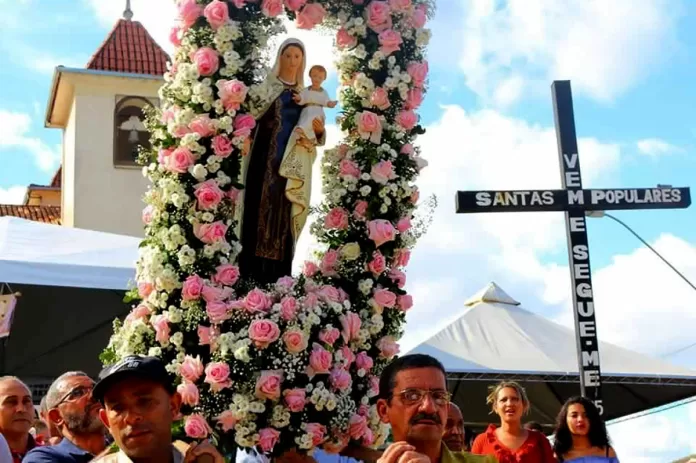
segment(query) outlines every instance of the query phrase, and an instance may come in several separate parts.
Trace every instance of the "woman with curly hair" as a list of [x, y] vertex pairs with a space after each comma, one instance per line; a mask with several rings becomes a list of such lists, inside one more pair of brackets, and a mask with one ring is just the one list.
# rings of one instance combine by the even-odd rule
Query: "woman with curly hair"
[[557, 418], [554, 441], [554, 452], [560, 462], [569, 463], [618, 463], [619, 461], [614, 450], [611, 446], [605, 424], [594, 404], [588, 399], [581, 397], [574, 397], [566, 401]]
[[495, 456], [500, 463], [556, 463], [551, 446], [545, 436], [537, 431], [525, 429], [522, 424], [522, 417], [530, 410], [530, 404], [525, 391], [518, 383], [511, 381], [505, 381], [491, 388], [487, 401], [493, 412], [500, 416], [501, 426], [490, 425], [486, 431], [475, 439], [471, 452], [475, 454]]

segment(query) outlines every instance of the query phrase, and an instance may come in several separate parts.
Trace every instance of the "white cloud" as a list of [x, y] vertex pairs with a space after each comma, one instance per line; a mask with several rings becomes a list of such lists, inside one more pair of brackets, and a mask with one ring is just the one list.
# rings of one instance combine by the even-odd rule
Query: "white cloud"
[[500, 104], [510, 104], [523, 94], [547, 92], [551, 80], [571, 79], [575, 90], [605, 102], [611, 101], [634, 85], [668, 57], [676, 47], [675, 24], [681, 7], [678, 0], [646, 0], [639, 2], [628, 0], [569, 0], [562, 2], [554, 0], [509, 0], [502, 2], [491, 0], [465, 0], [465, 16], [461, 35], [464, 46], [460, 65], [466, 75], [467, 85], [487, 101]]
[[0, 109], [0, 150], [15, 149], [20, 149], [28, 151], [33, 155], [37, 166], [44, 171], [51, 171], [56, 168], [60, 159], [60, 148], [49, 146], [39, 138], [29, 136], [28, 133], [30, 131], [31, 119], [29, 115], [22, 113], [16, 113]]
[[0, 204], [22, 204], [26, 193], [26, 187], [22, 186], [12, 186], [5, 189], [0, 187]]
[[651, 157], [656, 157], [681, 151], [681, 148], [678, 147], [658, 138], [649, 138], [640, 140], [636, 144], [637, 148], [640, 153]]

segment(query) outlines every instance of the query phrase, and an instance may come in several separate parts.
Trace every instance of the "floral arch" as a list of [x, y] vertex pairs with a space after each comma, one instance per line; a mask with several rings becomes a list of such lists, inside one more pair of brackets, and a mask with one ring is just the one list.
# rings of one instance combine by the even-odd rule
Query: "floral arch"
[[[416, 112], [424, 97], [428, 68], [423, 52], [431, 34], [424, 26], [433, 6], [429, 0], [176, 0], [180, 18], [170, 37], [177, 48], [160, 94], [162, 108], [148, 115], [153, 150], [141, 152], [145, 173], [152, 181], [143, 215], [146, 231], [137, 266], [137, 287], [128, 294], [135, 306], [124, 322], [115, 321], [114, 334], [101, 359], [108, 365], [129, 354], [148, 354], [163, 358], [184, 400], [182, 430], [191, 438], [213, 437], [221, 448], [254, 446], [273, 456], [293, 448], [308, 450], [319, 446], [338, 452], [351, 441], [378, 446], [389, 432], [380, 422], [375, 408], [379, 372], [398, 351], [397, 341], [413, 299], [404, 290], [406, 264], [421, 229], [411, 224], [419, 194], [414, 182], [424, 163], [412, 142], [422, 132]], [[325, 151], [322, 167], [324, 197], [311, 231], [326, 250], [305, 264], [301, 275], [284, 277], [268, 287], [256, 287], [241, 277], [236, 263], [240, 248], [233, 218], [241, 184], [240, 169], [243, 149], [253, 134], [253, 123], [248, 114], [248, 101], [258, 96], [264, 68], [263, 52], [270, 37], [281, 33], [283, 12], [301, 28], [310, 29], [322, 23], [336, 28], [341, 114], [338, 121], [345, 138], [337, 148]]]

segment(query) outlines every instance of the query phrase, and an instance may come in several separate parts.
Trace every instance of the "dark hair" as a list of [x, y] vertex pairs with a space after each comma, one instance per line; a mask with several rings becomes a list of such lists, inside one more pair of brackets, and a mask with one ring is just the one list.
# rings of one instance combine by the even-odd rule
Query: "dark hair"
[[610, 441], [605, 424], [596, 407], [589, 399], [577, 396], [571, 398], [566, 401], [557, 417], [556, 427], [554, 433], [554, 451], [561, 461], [563, 457], [572, 447], [572, 436], [567, 423], [567, 419], [568, 411], [571, 405], [579, 404], [583, 406], [589, 422], [589, 431], [588, 436], [590, 443], [593, 447], [606, 448], [610, 446]]
[[379, 384], [379, 398], [388, 399], [392, 398], [393, 390], [396, 385], [396, 375], [400, 372], [406, 370], [420, 368], [435, 368], [441, 371], [446, 379], [446, 372], [444, 367], [440, 361], [435, 358], [425, 354], [410, 354], [395, 359], [385, 367], [381, 374]]
[[309, 69], [309, 73], [310, 73], [315, 70], [320, 71], [325, 75], [323, 76], [327, 76], [327, 71], [325, 67], [321, 65], [314, 65]]

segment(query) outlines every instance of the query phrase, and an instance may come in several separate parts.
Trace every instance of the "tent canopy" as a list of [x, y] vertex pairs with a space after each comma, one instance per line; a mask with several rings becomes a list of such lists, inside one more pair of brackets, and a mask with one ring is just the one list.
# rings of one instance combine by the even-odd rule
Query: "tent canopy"
[[30, 221], [12, 217], [0, 217], [0, 282], [81, 288], [115, 289], [122, 290], [126, 289], [135, 276], [134, 265], [137, 255], [140, 238], [66, 227]]
[[[575, 334], [572, 330], [528, 311], [496, 285], [492, 283], [466, 302], [466, 308], [455, 318], [444, 323], [432, 335], [419, 338], [406, 338], [402, 344], [402, 352], [429, 354], [439, 359], [447, 369], [450, 389], [454, 394], [454, 399], [462, 408], [465, 420], [472, 425], [482, 425], [497, 420], [485, 403], [487, 387], [505, 379], [518, 381], [526, 387], [533, 408], [529, 419], [551, 426], [564, 401], [579, 393], [579, 383]], [[602, 372], [602, 385], [605, 419], [610, 420], [664, 405], [696, 395], [696, 372], [601, 341], [599, 347]]]

